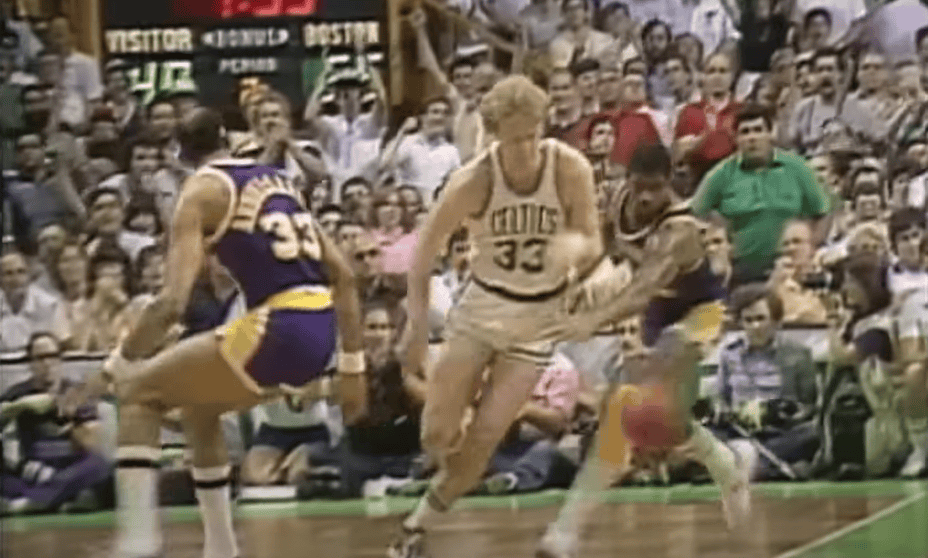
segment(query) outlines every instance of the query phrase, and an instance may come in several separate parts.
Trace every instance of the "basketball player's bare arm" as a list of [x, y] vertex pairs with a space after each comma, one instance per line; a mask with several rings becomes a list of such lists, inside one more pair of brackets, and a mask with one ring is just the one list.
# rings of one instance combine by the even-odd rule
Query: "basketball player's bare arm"
[[122, 355], [129, 360], [149, 358], [162, 348], [173, 326], [180, 320], [187, 305], [194, 285], [200, 274], [205, 257], [206, 235], [217, 229], [228, 209], [231, 195], [226, 186], [217, 178], [199, 175], [188, 178], [182, 189], [175, 213], [165, 267], [165, 279], [163, 288], [144, 309], [139, 320], [122, 343]]
[[490, 186], [488, 157], [483, 156], [453, 173], [437, 202], [433, 207], [421, 229], [412, 264], [407, 276], [408, 287], [407, 302], [408, 319], [404, 343], [406, 351], [405, 372], [415, 371], [424, 362], [428, 338], [428, 306], [430, 298], [430, 279], [437, 256], [449, 237], [463, 225], [468, 217], [479, 214], [488, 200]]
[[575, 255], [574, 264], [581, 275], [591, 270], [601, 257], [604, 251], [601, 226], [598, 209], [593, 168], [585, 156], [578, 151], [565, 145], [561, 145], [559, 155], [560, 159], [557, 170], [557, 182], [558, 194], [565, 208], [565, 231], [582, 234], [585, 241], [580, 253]]
[[[355, 275], [350, 265], [338, 247], [323, 231], [316, 229], [322, 249], [322, 259], [326, 266], [333, 284], [333, 301], [337, 320], [340, 351], [344, 354], [356, 354], [363, 351], [363, 339], [361, 323], [361, 307]], [[367, 374], [351, 373], [339, 367], [338, 384], [338, 392], [345, 423], [350, 425], [364, 417], [367, 410]]]
[[624, 320], [641, 313], [655, 296], [668, 287], [682, 269], [688, 269], [697, 263], [705, 254], [697, 226], [691, 219], [671, 219], [662, 224], [646, 247], [643, 262], [629, 284], [612, 300], [606, 301], [588, 315], [580, 315], [581, 323], [574, 334], [578, 338], [589, 338], [605, 324]]

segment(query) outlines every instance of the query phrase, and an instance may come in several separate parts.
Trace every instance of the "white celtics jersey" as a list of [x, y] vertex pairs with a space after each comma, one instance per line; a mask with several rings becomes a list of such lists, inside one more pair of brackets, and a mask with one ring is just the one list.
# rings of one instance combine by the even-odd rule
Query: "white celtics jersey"
[[551, 266], [547, 243], [564, 227], [565, 213], [556, 188], [556, 167], [559, 147], [556, 140], [546, 139], [540, 145], [544, 162], [537, 186], [532, 193], [521, 195], [512, 191], [503, 174], [500, 162], [498, 144], [494, 143], [488, 150], [491, 161], [491, 192], [485, 209], [479, 217], [472, 219], [468, 226], [474, 252], [471, 264], [473, 280], [478, 284], [505, 296], [528, 299], [550, 295], [563, 286], [565, 277]]

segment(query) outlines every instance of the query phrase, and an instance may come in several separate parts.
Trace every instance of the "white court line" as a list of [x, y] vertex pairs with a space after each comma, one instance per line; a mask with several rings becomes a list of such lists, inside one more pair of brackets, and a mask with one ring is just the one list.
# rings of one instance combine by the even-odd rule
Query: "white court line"
[[912, 495], [881, 511], [857, 521], [797, 548], [778, 555], [774, 558], [796, 558], [810, 551], [842, 538], [851, 533], [896, 513], [905, 508], [925, 498], [928, 493], [920, 492], [920, 493]]

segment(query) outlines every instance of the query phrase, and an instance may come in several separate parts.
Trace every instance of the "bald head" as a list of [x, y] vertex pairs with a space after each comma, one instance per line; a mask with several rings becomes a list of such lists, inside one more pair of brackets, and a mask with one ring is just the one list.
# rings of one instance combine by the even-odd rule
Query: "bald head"
[[224, 132], [222, 118], [218, 112], [210, 108], [198, 107], [190, 112], [182, 121], [179, 128], [178, 137], [181, 148], [182, 157], [191, 162], [198, 164], [208, 156], [218, 151], [224, 147]]

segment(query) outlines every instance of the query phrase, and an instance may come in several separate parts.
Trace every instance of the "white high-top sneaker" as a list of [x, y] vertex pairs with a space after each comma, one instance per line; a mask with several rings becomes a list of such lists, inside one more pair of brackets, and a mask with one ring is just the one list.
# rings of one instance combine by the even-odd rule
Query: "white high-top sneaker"
[[720, 487], [722, 500], [723, 511], [727, 525], [731, 531], [742, 532], [750, 524], [751, 510], [751, 494], [750, 487], [752, 478], [758, 459], [758, 452], [751, 443], [744, 440], [736, 440], [728, 444], [735, 454], [737, 462], [737, 472], [732, 482]]

